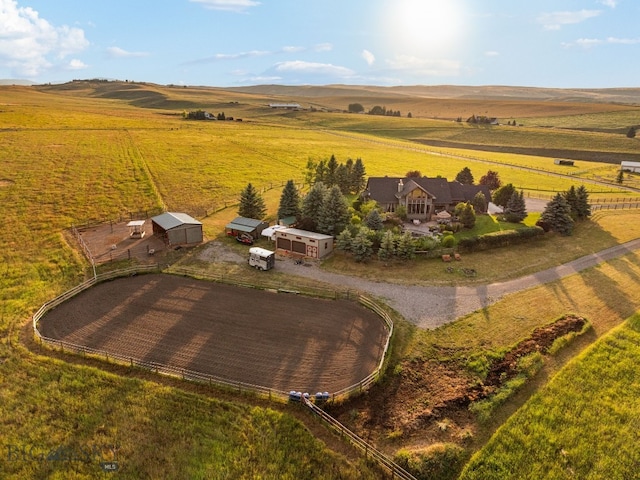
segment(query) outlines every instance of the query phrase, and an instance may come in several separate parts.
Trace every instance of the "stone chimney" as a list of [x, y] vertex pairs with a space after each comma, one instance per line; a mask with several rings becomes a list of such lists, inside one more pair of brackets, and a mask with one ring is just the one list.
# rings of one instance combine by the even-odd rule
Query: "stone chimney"
[[400, 179], [398, 183], [398, 193], [402, 192], [404, 185], [402, 179]]

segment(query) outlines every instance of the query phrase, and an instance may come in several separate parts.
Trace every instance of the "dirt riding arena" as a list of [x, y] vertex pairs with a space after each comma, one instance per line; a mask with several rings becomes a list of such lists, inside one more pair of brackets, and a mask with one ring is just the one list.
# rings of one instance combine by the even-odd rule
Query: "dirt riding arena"
[[355, 302], [344, 300], [322, 300], [289, 293], [278, 293], [219, 284], [166, 274], [149, 274], [124, 278], [102, 283], [90, 288], [47, 313], [40, 321], [39, 330], [43, 336], [93, 348], [147, 362], [153, 362], [196, 371], [230, 380], [262, 386], [285, 392], [292, 390], [314, 393], [320, 391], [334, 392], [358, 383], [375, 369], [381, 358], [388, 333], [383, 322], [376, 314]]

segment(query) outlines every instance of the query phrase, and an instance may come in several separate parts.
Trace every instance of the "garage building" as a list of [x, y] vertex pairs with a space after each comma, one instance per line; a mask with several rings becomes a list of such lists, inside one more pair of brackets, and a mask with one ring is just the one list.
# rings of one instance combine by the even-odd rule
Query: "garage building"
[[322, 258], [332, 252], [333, 248], [333, 236], [291, 228], [283, 228], [275, 231], [276, 248], [283, 251], [312, 258]]
[[268, 223], [260, 220], [243, 217], [237, 217], [226, 226], [226, 234], [235, 237], [243, 233], [249, 234], [255, 240], [259, 238], [262, 231], [268, 227]]
[[203, 234], [202, 223], [184, 213], [167, 212], [151, 218], [153, 234], [163, 239], [165, 243], [170, 246], [181, 245], [191, 245], [203, 242]]

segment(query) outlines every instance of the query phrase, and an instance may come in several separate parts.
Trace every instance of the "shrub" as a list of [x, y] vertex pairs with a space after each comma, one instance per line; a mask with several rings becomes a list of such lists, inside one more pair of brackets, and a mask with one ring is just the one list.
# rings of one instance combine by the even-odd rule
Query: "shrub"
[[544, 229], [538, 225], [534, 227], [524, 228], [516, 230], [499, 231], [484, 235], [460, 239], [458, 243], [458, 248], [462, 251], [469, 252], [480, 251], [495, 248], [503, 247], [526, 242], [532, 238], [536, 238], [544, 234]]
[[452, 248], [456, 245], [456, 241], [454, 236], [450, 234], [444, 236], [441, 241], [441, 244], [443, 248]]
[[401, 449], [395, 454], [394, 459], [398, 464], [410, 472], [419, 479], [455, 479], [466, 462], [468, 455], [465, 449], [457, 445], [450, 443], [443, 443], [430, 446], [425, 448], [415, 449]]

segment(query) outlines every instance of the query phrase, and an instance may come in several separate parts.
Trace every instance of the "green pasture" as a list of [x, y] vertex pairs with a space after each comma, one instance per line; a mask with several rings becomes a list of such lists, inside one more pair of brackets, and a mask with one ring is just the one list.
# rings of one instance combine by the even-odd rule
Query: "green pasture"
[[640, 385], [637, 380], [637, 359], [640, 354], [640, 317], [636, 314], [623, 325], [601, 339], [567, 366], [499, 429], [484, 448], [473, 457], [462, 473], [460, 479], [494, 479], [513, 478], [528, 479], [551, 478], [555, 479], [592, 478], [628, 479], [637, 477], [640, 454], [636, 448], [640, 416]]
[[[33, 445], [49, 448], [118, 444], [123, 478], [255, 478], [259, 472], [278, 472], [278, 478], [304, 478], [312, 469], [318, 478], [376, 478], [367, 466], [334, 454], [312, 437], [302, 424], [280, 409], [212, 399], [210, 391], [187, 395], [179, 389], [125, 375], [115, 375], [75, 362], [62, 361], [26, 349], [20, 331], [29, 332], [29, 317], [47, 300], [82, 281], [90, 269], [65, 231], [72, 225], [117, 218], [123, 214], [160, 208], [185, 211], [202, 219], [210, 239], [221, 233], [225, 218], [234, 216], [233, 206], [205, 218], [206, 214], [232, 203], [248, 181], [263, 190], [272, 215], [276, 208], [282, 183], [291, 178], [301, 182], [308, 159], [325, 159], [334, 153], [339, 160], [363, 158], [368, 175], [402, 176], [410, 169], [451, 178], [467, 165], [477, 179], [489, 170], [498, 170], [503, 181], [528, 190], [566, 190], [575, 179], [516, 168], [496, 153], [451, 151], [462, 158], [413, 149], [405, 134], [395, 137], [384, 133], [383, 117], [376, 131], [352, 125], [334, 130], [327, 114], [324, 125], [263, 109], [255, 97], [178, 88], [100, 90], [84, 84], [81, 89], [0, 87], [0, 202], [3, 206], [3, 226], [0, 233], [0, 445], [6, 453], [8, 446]], [[537, 325], [547, 323], [568, 310], [585, 313], [599, 335], [632, 314], [637, 303], [637, 259], [629, 257], [506, 300], [434, 332], [418, 332], [411, 343], [411, 356], [427, 355], [437, 345], [454, 345], [463, 359], [506, 348]], [[425, 284], [469, 283], [520, 276], [640, 236], [636, 212], [598, 213], [596, 221], [579, 227], [572, 238], [550, 237], [527, 247], [464, 256], [462, 263], [480, 272], [476, 280], [450, 276], [438, 260], [419, 260], [412, 264], [398, 263], [384, 267], [384, 277], [396, 282], [408, 277]], [[1, 456], [0, 470], [8, 478], [96, 478], [97, 465], [18, 461]], [[247, 114], [242, 122], [187, 122], [181, 118], [182, 110], [206, 104], [211, 110]], [[383, 269], [374, 262], [358, 266], [336, 255], [325, 267], [365, 276], [380, 276]], [[513, 165], [541, 169], [545, 160], [513, 155]], [[578, 171], [603, 168], [576, 162]], [[338, 116], [336, 122], [351, 122], [355, 116]], [[283, 284], [297, 280], [281, 276]], [[606, 147], [617, 152], [614, 140]]]

